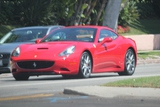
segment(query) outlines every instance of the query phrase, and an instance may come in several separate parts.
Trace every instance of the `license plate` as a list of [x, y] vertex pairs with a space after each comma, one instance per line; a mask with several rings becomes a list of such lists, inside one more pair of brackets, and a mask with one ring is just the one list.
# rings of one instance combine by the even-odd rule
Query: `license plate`
[[4, 65], [3, 64], [1, 59], [0, 62], [0, 66]]

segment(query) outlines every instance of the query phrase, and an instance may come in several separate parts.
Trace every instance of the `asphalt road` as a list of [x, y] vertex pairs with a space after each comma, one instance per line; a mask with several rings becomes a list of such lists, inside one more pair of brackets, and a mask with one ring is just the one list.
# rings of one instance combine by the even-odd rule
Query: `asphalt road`
[[99, 106], [102, 107], [108, 105], [107, 107], [116, 107], [114, 106], [123, 107], [136, 107], [134, 106], [140, 107], [138, 106], [145, 107], [159, 107], [160, 103], [159, 99], [150, 99], [146, 98], [142, 99], [136, 98], [117, 98], [109, 99], [101, 98], [90, 96], [68, 95], [64, 95], [63, 93], [63, 89], [67, 87], [87, 86], [90, 85], [100, 85], [109, 82], [127, 78], [140, 77], [145, 76], [149, 76], [160, 75], [160, 68], [159, 64], [149, 64], [147, 65], [141, 65], [137, 66], [135, 74], [132, 76], [120, 76], [119, 77], [117, 73], [107, 73], [95, 74], [91, 75], [91, 78], [85, 79], [65, 79], [60, 76], [46, 76], [34, 77], [30, 77], [28, 81], [15, 81], [11, 74], [1, 74], [0, 77], [0, 107], [29, 107], [27, 106], [36, 107], [45, 107], [43, 106], [50, 107], [64, 107], [62, 106], [69, 107], [95, 107]]

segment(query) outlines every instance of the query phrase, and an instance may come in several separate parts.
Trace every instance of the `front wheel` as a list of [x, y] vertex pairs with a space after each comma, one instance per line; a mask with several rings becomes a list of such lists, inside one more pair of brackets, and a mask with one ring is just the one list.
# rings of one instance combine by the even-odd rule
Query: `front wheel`
[[124, 72], [120, 72], [117, 74], [122, 75], [133, 75], [135, 71], [136, 63], [136, 57], [132, 49], [128, 49], [125, 56], [124, 70]]
[[29, 79], [29, 75], [19, 74], [15, 74], [17, 75], [13, 75], [13, 76], [15, 79], [16, 80], [28, 80]]
[[79, 69], [79, 73], [78, 76], [82, 78], [89, 78], [92, 70], [92, 60], [90, 54], [88, 52], [84, 52], [81, 57]]

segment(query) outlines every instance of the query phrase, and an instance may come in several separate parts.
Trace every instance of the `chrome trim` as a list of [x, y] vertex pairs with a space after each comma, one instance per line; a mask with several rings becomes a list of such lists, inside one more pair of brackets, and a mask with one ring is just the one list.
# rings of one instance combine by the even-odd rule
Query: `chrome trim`
[[0, 58], [3, 58], [3, 54], [0, 54]]

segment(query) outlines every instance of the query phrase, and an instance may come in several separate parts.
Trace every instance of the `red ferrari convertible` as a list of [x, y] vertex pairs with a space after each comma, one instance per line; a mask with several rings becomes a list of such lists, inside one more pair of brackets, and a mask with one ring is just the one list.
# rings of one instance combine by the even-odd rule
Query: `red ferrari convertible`
[[42, 39], [36, 40], [36, 44], [25, 44], [21, 45], [15, 49], [12, 53], [11, 58], [11, 71], [15, 80], [28, 80], [30, 76], [49, 75], [57, 75], [55, 74], [61, 75], [64, 77], [70, 77], [77, 76], [83, 78], [89, 78], [91, 73], [115, 72], [121, 75], [132, 75], [135, 71], [137, 60], [137, 49], [135, 41], [129, 38], [124, 37], [119, 35], [111, 29], [107, 27], [103, 26], [71, 26], [55, 30], [51, 33]]

